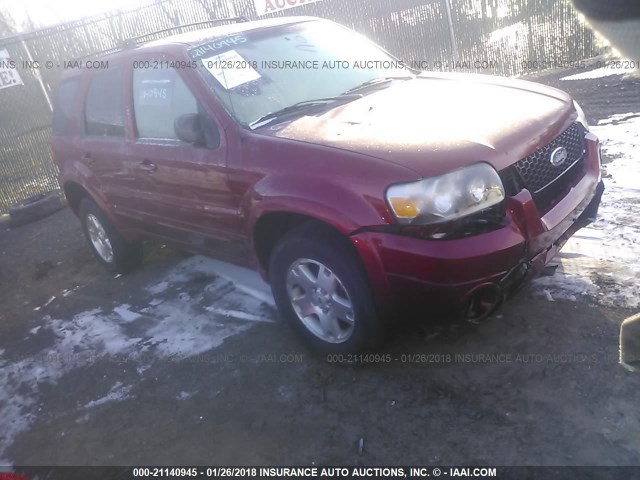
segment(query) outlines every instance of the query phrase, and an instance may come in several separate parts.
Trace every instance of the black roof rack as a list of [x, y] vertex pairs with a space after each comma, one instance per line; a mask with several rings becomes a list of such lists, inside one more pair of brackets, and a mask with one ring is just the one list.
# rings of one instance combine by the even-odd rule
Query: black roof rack
[[152, 32], [136, 37], [130, 38], [125, 40], [118, 46], [105, 50], [96, 52], [77, 58], [77, 61], [98, 55], [102, 55], [116, 52], [127, 49], [131, 49], [145, 43], [151, 37], [161, 34], [172, 32], [186, 28], [193, 27], [200, 27], [213, 25], [224, 22], [237, 23], [242, 23], [251, 21], [245, 16], [238, 16], [234, 17], [222, 18], [176, 26]]

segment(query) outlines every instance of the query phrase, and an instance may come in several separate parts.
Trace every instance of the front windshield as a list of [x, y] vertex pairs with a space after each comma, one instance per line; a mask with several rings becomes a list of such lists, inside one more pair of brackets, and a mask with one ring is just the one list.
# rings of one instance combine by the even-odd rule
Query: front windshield
[[199, 45], [189, 51], [191, 58], [197, 61], [199, 68], [207, 82], [231, 114], [243, 125], [250, 125], [265, 115], [304, 101], [338, 96], [351, 89], [376, 78], [410, 76], [411, 72], [402, 62], [392, 57], [364, 37], [334, 23], [318, 20], [241, 33]]

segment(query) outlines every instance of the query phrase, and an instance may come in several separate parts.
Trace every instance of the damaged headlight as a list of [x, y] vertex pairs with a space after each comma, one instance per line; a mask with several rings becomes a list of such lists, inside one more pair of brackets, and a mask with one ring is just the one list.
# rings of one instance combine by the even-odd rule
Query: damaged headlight
[[576, 111], [578, 115], [577, 121], [583, 125], [585, 129], [589, 130], [589, 126], [584, 112], [578, 103], [574, 100], [573, 103], [574, 108]]
[[442, 175], [410, 183], [392, 185], [387, 189], [386, 198], [388, 203], [399, 223], [406, 224], [427, 225], [455, 220], [475, 213], [502, 202], [505, 197], [504, 188], [497, 172], [492, 166], [486, 163], [477, 163]]

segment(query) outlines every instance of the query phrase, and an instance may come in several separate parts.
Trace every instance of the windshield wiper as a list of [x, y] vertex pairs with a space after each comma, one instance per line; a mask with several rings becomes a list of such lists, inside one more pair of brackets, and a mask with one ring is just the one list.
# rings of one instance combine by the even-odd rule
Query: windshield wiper
[[248, 124], [250, 128], [255, 128], [270, 121], [287, 115], [292, 114], [309, 109], [309, 108], [351, 101], [363, 97], [359, 94], [343, 94], [338, 96], [302, 101], [284, 108], [269, 113]]
[[343, 95], [349, 95], [359, 91], [374, 87], [385, 85], [392, 82], [394, 80], [408, 80], [414, 78], [413, 76], [384, 77], [374, 78], [361, 84], [354, 87], [346, 91]]

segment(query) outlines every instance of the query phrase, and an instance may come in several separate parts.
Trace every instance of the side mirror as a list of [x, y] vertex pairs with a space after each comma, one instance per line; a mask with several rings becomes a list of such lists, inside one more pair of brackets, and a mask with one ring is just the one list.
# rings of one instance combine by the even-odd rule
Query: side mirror
[[184, 142], [192, 144], [195, 146], [201, 146], [206, 144], [204, 132], [202, 126], [200, 115], [195, 113], [190, 114], [184, 114], [175, 119], [174, 124], [174, 129], [178, 139]]

